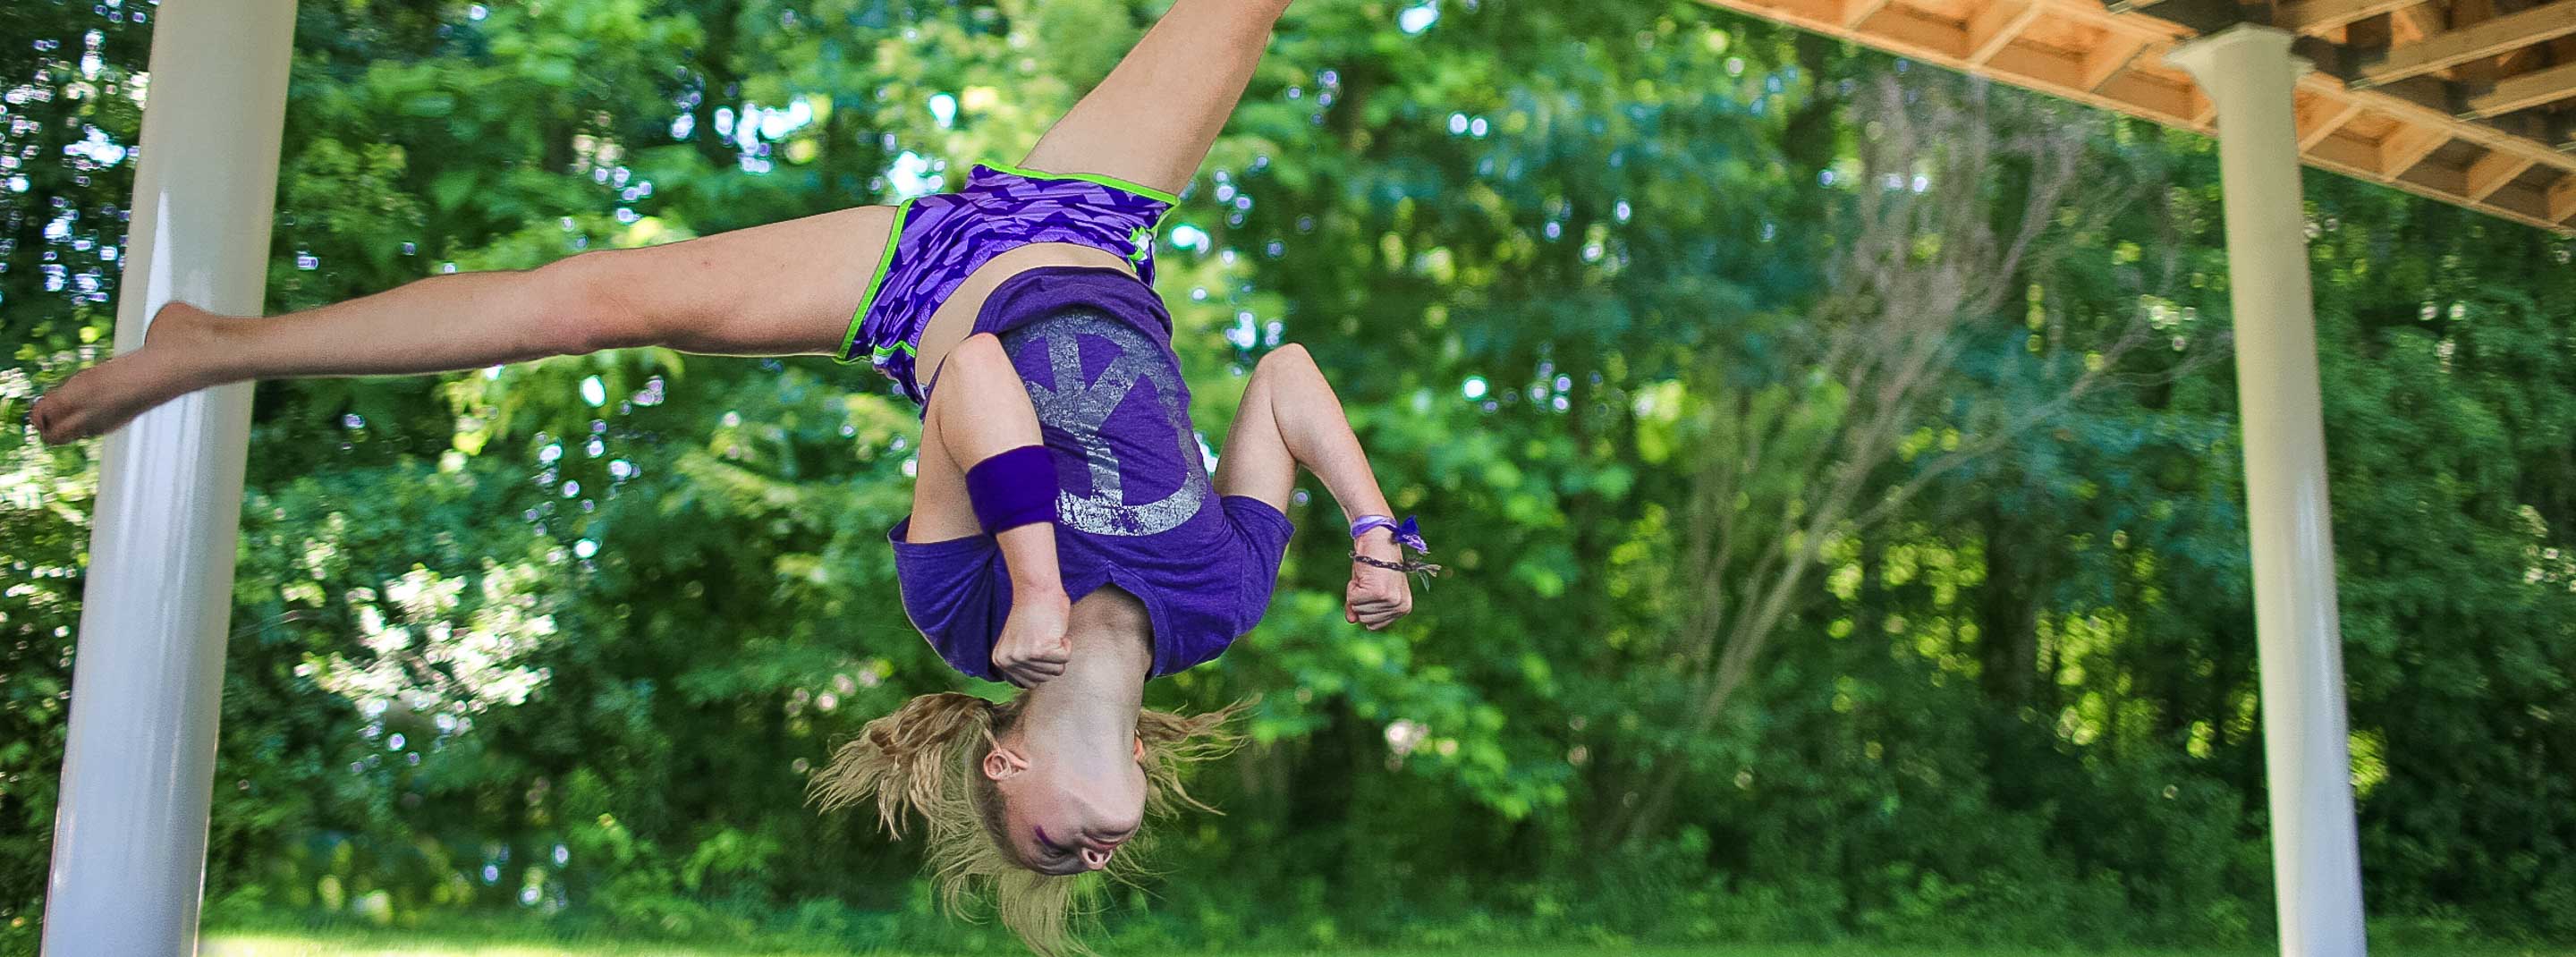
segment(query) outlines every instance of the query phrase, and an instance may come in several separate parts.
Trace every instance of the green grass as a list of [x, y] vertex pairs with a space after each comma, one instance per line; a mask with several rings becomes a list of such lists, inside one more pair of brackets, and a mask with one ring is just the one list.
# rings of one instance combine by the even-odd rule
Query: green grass
[[[743, 949], [629, 939], [540, 937], [528, 934], [334, 929], [305, 929], [209, 930], [201, 944], [200, 957], [574, 957], [843, 957], [851, 951], [832, 944]], [[1845, 944], [1811, 945], [1676, 947], [1614, 947], [1546, 946], [1515, 948], [1482, 947], [1453, 950], [1393, 949], [1244, 952], [1241, 957], [1434, 957], [1774, 957], [2063, 957], [2080, 952], [2087, 957], [2260, 957], [2270, 950], [2150, 950], [2084, 951], [2019, 948], [1915, 947]], [[2378, 957], [2574, 957], [2566, 950], [2507, 948], [2402, 948], [2381, 946], [2371, 952]], [[930, 957], [878, 952], [883, 957]]]

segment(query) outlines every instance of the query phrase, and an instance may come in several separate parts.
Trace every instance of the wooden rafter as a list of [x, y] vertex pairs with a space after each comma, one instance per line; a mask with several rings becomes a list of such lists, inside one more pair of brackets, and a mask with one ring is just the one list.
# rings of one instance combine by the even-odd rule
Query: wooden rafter
[[2295, 0], [2279, 5], [2273, 19], [2274, 25], [2304, 34], [2319, 34], [2379, 15], [2393, 13], [2404, 8], [2421, 4], [2425, 0]]
[[2473, 118], [2493, 117], [2576, 97], [2576, 61], [2531, 72], [2506, 77], [2496, 82], [2489, 91], [2470, 96], [2465, 116]]
[[2473, 202], [2485, 202], [2504, 186], [2518, 178], [2536, 164], [2536, 159], [2504, 152], [2491, 152], [2470, 166], [2465, 175], [2465, 196]]
[[1966, 63], [1982, 67], [1998, 54], [2034, 22], [2045, 9], [2038, 0], [2023, 0], [2019, 3], [2007, 1], [1990, 4], [1968, 23]]
[[2545, 194], [2545, 217], [2553, 223], [2565, 224], [2576, 217], [2576, 174], [2561, 175]]
[[2099, 92], [2112, 76], [2131, 67], [2150, 46], [2146, 39], [2132, 36], [2109, 35], [2084, 53], [2081, 78], [2077, 85], [2086, 92]]
[[2363, 66], [2360, 81], [2361, 85], [2381, 85], [2414, 76], [2428, 74], [2545, 41], [2576, 34], [2576, 0], [2560, 0], [2433, 35], [2422, 42], [2396, 48], [2379, 62]]
[[2299, 118], [2300, 127], [2299, 144], [2303, 152], [2314, 148], [2360, 115], [2366, 109], [2360, 101], [2351, 99], [2335, 101], [2320, 97], [2313, 101], [2322, 108], [2302, 114]]
[[[2556, 149], [2561, 141], [2576, 141], [2576, 108], [2552, 116], [2520, 104], [2557, 78], [2555, 64], [2576, 63], [2576, 0], [2554, 0], [2498, 16], [2491, 0], [2284, 0], [2274, 22], [2297, 22], [2308, 34], [2301, 51], [2321, 67], [2298, 82], [2297, 137], [2303, 158], [2312, 166], [2576, 236], [2576, 152]], [[2197, 34], [2193, 26], [2228, 0], [2207, 0], [2191, 10], [2107, 5], [2101, 0], [1703, 0], [1710, 3], [1942, 67], [1967, 72], [2176, 127], [2212, 132], [2213, 105], [2187, 75], [2164, 61], [2167, 52]], [[2518, 58], [2498, 58], [2497, 52], [2535, 47]]]
[[1840, 5], [1840, 10], [1836, 18], [1844, 27], [1856, 27], [1869, 19], [1887, 6], [1891, 0], [1848, 0]]
[[2378, 174], [2390, 180], [2402, 178], [2411, 172], [2434, 152], [2450, 142], [2452, 138], [2447, 130], [2427, 127], [2403, 127], [2382, 140], [2378, 148]]

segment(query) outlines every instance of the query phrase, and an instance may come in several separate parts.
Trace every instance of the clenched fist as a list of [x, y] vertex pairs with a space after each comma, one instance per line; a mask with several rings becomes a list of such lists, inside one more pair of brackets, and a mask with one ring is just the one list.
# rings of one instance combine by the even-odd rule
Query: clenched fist
[[1013, 684], [1024, 689], [1032, 688], [1064, 673], [1070, 658], [1070, 642], [1068, 634], [1070, 603], [1061, 592], [1050, 596], [1015, 602], [992, 652], [992, 663]]
[[[1382, 630], [1411, 611], [1410, 579], [1403, 572], [1354, 561], [1350, 583], [1346, 591], [1346, 620], [1374, 630]], [[1394, 542], [1392, 531], [1375, 528], [1354, 542], [1354, 550], [1361, 555], [1389, 562], [1399, 562], [1402, 557], [1401, 547]]]

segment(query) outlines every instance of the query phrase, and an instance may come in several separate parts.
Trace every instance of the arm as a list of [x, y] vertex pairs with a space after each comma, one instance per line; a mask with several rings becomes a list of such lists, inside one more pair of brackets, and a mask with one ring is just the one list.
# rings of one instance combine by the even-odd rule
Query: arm
[[1272, 26], [1289, 0], [1179, 0], [1112, 71], [1043, 137], [1022, 164], [1042, 172], [1108, 175], [1177, 194], [1186, 187], [1235, 107], [1267, 45]]
[[[1389, 515], [1389, 507], [1338, 397], [1304, 348], [1291, 344], [1265, 355], [1249, 380], [1221, 459], [1215, 482], [1220, 494], [1252, 497], [1284, 510], [1291, 496], [1298, 466], [1316, 474], [1343, 510], [1345, 522], [1363, 515]], [[1355, 562], [1346, 596], [1346, 619], [1378, 631], [1411, 611], [1410, 581], [1400, 572]], [[1403, 557], [1391, 530], [1376, 529], [1354, 542], [1355, 552], [1393, 563]]]
[[[1041, 429], [1023, 382], [997, 337], [984, 333], [969, 338], [949, 352], [933, 378], [936, 385], [926, 414], [909, 540], [920, 544], [972, 537], [983, 530], [967, 488], [966, 473], [997, 454], [1042, 443]], [[1029, 688], [1063, 674], [1070, 657], [1070, 603], [1061, 581], [1053, 523], [1040, 522], [1007, 529], [996, 536], [1012, 586], [1012, 608], [992, 653], [992, 662], [1013, 684]]]

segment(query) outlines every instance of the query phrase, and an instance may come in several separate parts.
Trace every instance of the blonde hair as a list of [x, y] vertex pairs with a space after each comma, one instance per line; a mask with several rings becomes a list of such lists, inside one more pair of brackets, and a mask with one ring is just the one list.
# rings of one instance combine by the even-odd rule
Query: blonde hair
[[[926, 823], [926, 866], [945, 911], [967, 916], [969, 899], [989, 891], [999, 921], [1040, 957], [1092, 953], [1070, 933], [1076, 904], [1093, 902], [1103, 887], [1087, 875], [1060, 876], [1037, 873], [1018, 861], [1003, 833], [1003, 803], [998, 788], [979, 770], [982, 755], [1021, 717], [1019, 699], [999, 704], [956, 692], [925, 695], [864, 726], [858, 738], [837, 747], [829, 766], [813, 776], [808, 798], [827, 812], [873, 799], [880, 823], [893, 838], [902, 839], [907, 818], [917, 813]], [[1241, 739], [1223, 726], [1246, 705], [1240, 703], [1194, 717], [1149, 709], [1140, 712], [1136, 728], [1143, 745], [1148, 815], [1173, 817], [1186, 808], [1218, 813], [1187, 793], [1180, 779], [1184, 768], [1229, 753]], [[1105, 872], [1109, 879], [1131, 882], [1145, 874], [1138, 865], [1149, 831], [1142, 828]]]

